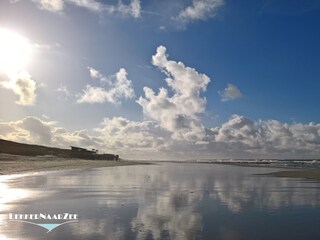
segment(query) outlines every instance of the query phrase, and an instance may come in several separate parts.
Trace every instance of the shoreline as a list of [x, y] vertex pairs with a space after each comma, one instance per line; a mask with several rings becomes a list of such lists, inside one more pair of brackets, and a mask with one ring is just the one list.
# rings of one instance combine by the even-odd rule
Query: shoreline
[[32, 172], [50, 171], [65, 170], [71, 170], [91, 168], [108, 167], [138, 165], [151, 164], [147, 162], [132, 161], [126, 160], [115, 161], [101, 160], [91, 160], [72, 158], [61, 158], [53, 156], [24, 156], [18, 155], [0, 154], [0, 176], [16, 174]]
[[287, 167], [287, 168], [269, 165], [257, 164], [244, 164], [234, 163], [236, 164], [230, 163], [213, 163], [216, 164], [220, 164], [243, 167], [255, 167], [259, 168], [261, 167], [268, 168], [273, 169], [271, 168], [285, 169], [287, 170], [279, 170], [268, 173], [260, 174], [254, 174], [257, 175], [266, 176], [279, 177], [296, 179], [297, 178], [308, 180], [311, 180], [320, 181], [320, 168], [291, 168]]
[[293, 168], [287, 167], [287, 168], [271, 165], [264, 165], [263, 163], [253, 164], [230, 163], [212, 163], [215, 164], [219, 164], [235, 166], [244, 167], [256, 167], [258, 168], [263, 167], [272, 169], [273, 168], [277, 168], [286, 169], [284, 170], [279, 170], [268, 173], [260, 174], [254, 174], [257, 175], [266, 176], [279, 177], [296, 179], [298, 178], [307, 180], [311, 180], [320, 181], [320, 168]]
[[[32, 173], [46, 171], [72, 170], [92, 168], [124, 166], [137, 165], [148, 165], [153, 163], [148, 162], [132, 160], [108, 161], [110, 160], [91, 160], [72, 158], [64, 158], [52, 156], [28, 156], [4, 154], [0, 154], [0, 176], [25, 173]], [[260, 175], [276, 177], [297, 178], [309, 180], [315, 180], [320, 181], [320, 168], [313, 169], [309, 168], [297, 169], [292, 168], [287, 170], [282, 170], [256, 175]], [[269, 166], [257, 164], [222, 163], [210, 163], [213, 164], [232, 165], [242, 167], [255, 167], [278, 168], [275, 166]]]
[[298, 178], [307, 180], [311, 180], [320, 181], [320, 168], [295, 168], [291, 167], [275, 166], [270, 164], [258, 163], [250, 163], [246, 164], [237, 162], [236, 163], [224, 162], [216, 162], [208, 164], [219, 164], [228, 166], [249, 167], [254, 167], [261, 168], [259, 167], [269, 168], [286, 169], [284, 170], [279, 170], [268, 173], [259, 174], [255, 174], [255, 175], [266, 176], [278, 177], [291, 178], [295, 179]]
[[294, 179], [297, 178], [308, 180], [313, 180], [320, 181], [320, 169], [298, 169], [300, 170], [294, 169], [296, 170], [289, 170], [291, 171], [286, 170], [284, 171], [280, 171], [263, 174], [261, 174], [261, 175], [277, 177], [292, 178]]

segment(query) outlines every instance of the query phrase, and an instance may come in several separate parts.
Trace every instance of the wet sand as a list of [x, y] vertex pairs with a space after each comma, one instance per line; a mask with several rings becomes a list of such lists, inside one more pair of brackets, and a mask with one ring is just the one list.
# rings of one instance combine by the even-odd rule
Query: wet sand
[[[296, 178], [320, 181], [320, 168], [312, 168], [312, 165], [311, 167], [299, 168], [294, 168], [286, 167], [286, 169], [290, 169], [288, 170], [278, 171], [269, 173], [259, 174], [254, 174], [257, 175], [267, 175], [275, 177]], [[285, 167], [281, 166], [271, 165], [270, 163], [262, 162], [251, 162], [243, 163], [241, 161], [237, 162], [209, 162], [211, 163], [205, 162], [199, 162], [199, 164], [207, 164], [226, 165], [242, 167], [249, 167], [258, 168], [262, 167], [267, 168], [283, 168]]]
[[[287, 168], [288, 170], [279, 171], [263, 174], [256, 174], [259, 175], [267, 175], [276, 177], [297, 178], [312, 180], [320, 180], [320, 168], [305, 168], [299, 169]], [[230, 165], [244, 167], [276, 167], [278, 166], [267, 164], [263, 163], [265, 162], [244, 163], [238, 162], [234, 163], [226, 162], [228, 163], [222, 162], [224, 163], [212, 163], [215, 164]]]
[[[146, 162], [132, 161], [123, 160], [119, 161], [88, 160], [78, 159], [71, 159], [61, 158], [53, 156], [38, 156], [34, 157], [26, 156], [4, 154], [0, 154], [0, 175], [7, 175], [17, 173], [28, 172], [47, 171], [54, 170], [77, 169], [120, 166], [135, 165], [151, 164]], [[296, 170], [290, 170], [280, 171], [264, 174], [262, 175], [268, 175], [276, 177], [298, 178], [314, 180], [320, 180], [320, 169], [298, 169]], [[246, 164], [226, 164], [228, 165], [247, 166]]]
[[[57, 239], [80, 240], [133, 239], [187, 239], [252, 240], [299, 240], [303, 239], [320, 240], [319, 220], [320, 212], [320, 182], [295, 179], [260, 176], [251, 176], [258, 173], [262, 174], [278, 170], [269, 168], [228, 166], [224, 165], [177, 163], [158, 163], [154, 165], [86, 169], [82, 171], [55, 171], [48, 174], [32, 174], [3, 181], [0, 185], [0, 239], [24, 239], [28, 240]], [[78, 223], [65, 224], [47, 233], [46, 229], [30, 224], [8, 221], [9, 213], [45, 213], [52, 214], [65, 213], [78, 214], [79, 219]], [[52, 221], [44, 221], [45, 224], [56, 223]]]
[[275, 172], [271, 173], [265, 175], [268, 175], [278, 177], [297, 178], [307, 179], [312, 180], [320, 180], [320, 169], [298, 169], [300, 170], [284, 171]]
[[121, 166], [132, 165], [149, 164], [145, 163], [136, 161], [128, 161], [124, 160], [118, 161], [89, 160], [77, 159], [72, 159], [60, 158], [52, 156], [38, 156], [34, 157], [26, 156], [12, 155], [4, 154], [0, 154], [0, 175], [7, 175], [17, 173], [26, 172], [47, 171], [54, 170], [77, 169], [89, 168], [106, 167]]

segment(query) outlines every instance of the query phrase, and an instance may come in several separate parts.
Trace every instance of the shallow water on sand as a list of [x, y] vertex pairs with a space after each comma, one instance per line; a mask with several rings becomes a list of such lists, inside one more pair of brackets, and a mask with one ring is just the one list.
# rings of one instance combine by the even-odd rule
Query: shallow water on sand
[[[271, 172], [276, 169], [203, 164], [191, 164], [163, 163], [156, 165], [145, 165], [127, 166], [71, 171], [64, 171], [30, 175], [14, 178], [0, 178], [0, 239], [68, 239], [72, 240], [141, 239], [177, 239], [240, 240], [286, 239], [295, 240], [301, 239], [316, 240], [320, 239], [320, 182], [295, 179], [277, 178], [252, 174]], [[47, 233], [47, 230], [36, 225], [21, 222], [9, 221], [9, 213], [45, 213], [49, 214], [68, 213], [78, 214], [78, 222], [64, 224]]]

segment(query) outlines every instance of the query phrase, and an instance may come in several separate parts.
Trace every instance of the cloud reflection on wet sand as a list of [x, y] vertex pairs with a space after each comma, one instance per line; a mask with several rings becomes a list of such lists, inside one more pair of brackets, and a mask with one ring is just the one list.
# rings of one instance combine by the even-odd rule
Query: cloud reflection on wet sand
[[[277, 212], [281, 217], [281, 211], [289, 207], [294, 208], [313, 208], [319, 211], [320, 201], [320, 192], [319, 183], [315, 182], [251, 175], [255, 173], [262, 173], [274, 170], [262, 168], [243, 168], [231, 166], [196, 164], [162, 164], [158, 165], [135, 166], [93, 169], [89, 170], [59, 172], [42, 175], [36, 175], [12, 180], [8, 183], [2, 183], [2, 189], [19, 193], [26, 192], [24, 197], [7, 199], [6, 203], [0, 198], [0, 208], [2, 217], [9, 211], [31, 212], [44, 211], [65, 211], [78, 213], [80, 218], [79, 223], [66, 225], [50, 233], [52, 238], [85, 239], [201, 239], [210, 236], [225, 240], [232, 239], [243, 239], [243, 235], [247, 234], [245, 225], [239, 229], [246, 221], [250, 224], [267, 220], [262, 213], [268, 213]], [[2, 224], [6, 230], [0, 233], [11, 237], [25, 235], [33, 239], [41, 239], [41, 232], [29, 226], [23, 225], [11, 230], [7, 228], [6, 220], [2, 218]], [[229, 221], [239, 221], [235, 228]], [[47, 194], [42, 195], [38, 193], [44, 190], [48, 190]], [[251, 218], [245, 218], [249, 214]]]

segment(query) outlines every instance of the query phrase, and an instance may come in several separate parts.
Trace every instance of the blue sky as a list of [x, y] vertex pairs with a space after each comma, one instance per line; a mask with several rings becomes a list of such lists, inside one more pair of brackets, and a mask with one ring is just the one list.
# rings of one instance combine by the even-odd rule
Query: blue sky
[[[275, 157], [301, 157], [305, 158], [318, 156], [320, 111], [318, 107], [320, 36], [319, 26], [320, 18], [320, 3], [314, 0], [276, 1], [234, 1], [230, 0], [156, 1], [133, 0], [129, 1], [61, 0], [5, 1], [0, 2], [0, 28], [14, 32], [27, 40], [32, 49], [30, 60], [23, 70], [29, 74], [22, 84], [5, 72], [1, 76], [1, 120], [0, 134], [1, 138], [60, 146], [70, 144], [99, 148], [108, 151], [115, 151], [139, 158], [170, 158], [181, 157], [186, 149], [191, 149], [193, 157]], [[126, 137], [134, 139], [145, 138], [145, 145], [126, 141]], [[148, 99], [144, 86], [154, 91], [155, 99]], [[161, 99], [158, 94], [160, 88], [167, 88], [167, 95]], [[164, 80], [167, 76], [173, 79], [173, 86]], [[153, 56], [160, 59], [158, 63], [151, 62]], [[131, 127], [124, 130], [117, 125], [123, 120], [120, 126]], [[139, 98], [148, 100], [143, 105]], [[184, 64], [180, 70], [179, 60]], [[211, 80], [206, 82], [204, 76]], [[190, 75], [183, 75], [189, 71]]]

